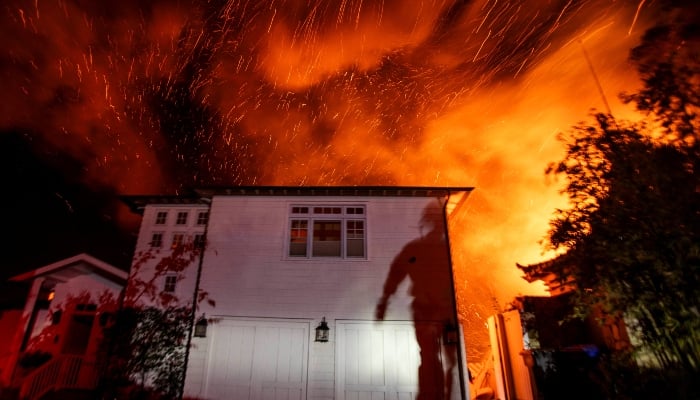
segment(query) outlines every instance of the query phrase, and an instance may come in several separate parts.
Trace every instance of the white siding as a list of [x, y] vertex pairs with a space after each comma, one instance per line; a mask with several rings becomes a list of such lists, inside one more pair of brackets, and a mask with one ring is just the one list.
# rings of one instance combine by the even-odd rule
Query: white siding
[[[392, 261], [404, 245], [420, 236], [420, 219], [426, 205], [435, 199], [417, 198], [330, 198], [312, 199], [321, 204], [340, 203], [367, 204], [368, 260], [310, 259], [287, 259], [284, 252], [287, 236], [288, 204], [308, 203], [312, 200], [307, 197], [295, 198], [247, 197], [215, 197], [211, 209], [212, 222], [208, 233], [209, 245], [206, 252], [201, 284], [218, 304], [211, 312], [224, 315], [249, 315], [273, 317], [305, 318], [333, 313], [337, 319], [373, 319], [375, 307]], [[401, 289], [388, 310], [387, 319], [412, 319], [408, 304], [412, 300]]]
[[[197, 216], [199, 211], [207, 211], [208, 207], [201, 205], [181, 205], [149, 205], [145, 208], [135, 249], [135, 260], [137, 260], [140, 253], [151, 251], [157, 254], [156, 258], [138, 266], [138, 272], [135, 268], [137, 264], [132, 264], [132, 275], [137, 274], [129, 280], [136, 278], [147, 282], [154, 275], [157, 263], [165, 256], [170, 254], [173, 235], [177, 233], [184, 233], [188, 240], [193, 240], [195, 234], [205, 234], [206, 225], [197, 225]], [[199, 261], [195, 260], [187, 269], [184, 279], [178, 282], [174, 293], [182, 305], [192, 303], [196, 281], [196, 273]], [[163, 232], [162, 247], [158, 249], [151, 249], [151, 240], [154, 232]], [[186, 225], [176, 225], [177, 213], [184, 210], [189, 213]], [[155, 225], [156, 216], [159, 211], [166, 211], [168, 215], [165, 225]], [[164, 286], [164, 277], [160, 277], [153, 282], [160, 292]], [[141, 303], [152, 304], [152, 299], [143, 296], [139, 298]]]
[[[335, 320], [372, 321], [392, 262], [408, 243], [421, 237], [421, 219], [427, 206], [436, 204], [435, 198], [351, 197], [331, 197], [215, 196], [211, 202], [208, 244], [204, 256], [200, 287], [207, 292], [216, 305], [201, 304], [198, 313], [213, 319], [209, 330], [215, 330], [216, 320], [237, 317], [310, 320], [307, 398], [316, 400], [336, 398]], [[362, 260], [322, 259], [290, 259], [285, 255], [290, 204], [314, 204], [362, 205], [366, 207], [367, 258]], [[211, 372], [210, 353], [213, 337], [194, 338], [189, 358], [186, 383], [186, 395], [205, 397]], [[411, 282], [404, 281], [390, 301], [385, 320], [412, 321], [411, 297], [408, 291]], [[324, 316], [332, 329], [329, 343], [313, 343], [313, 330]], [[436, 321], [452, 320], [452, 303], [437, 306], [433, 316]], [[156, 206], [151, 206], [143, 219], [154, 222]], [[442, 208], [439, 204], [431, 209], [441, 219]], [[139, 239], [140, 246], [150, 240], [150, 235]], [[444, 245], [445, 257], [441, 268], [449, 268], [446, 261], [447, 249]], [[142, 228], [142, 236], [149, 232], [152, 227]]]

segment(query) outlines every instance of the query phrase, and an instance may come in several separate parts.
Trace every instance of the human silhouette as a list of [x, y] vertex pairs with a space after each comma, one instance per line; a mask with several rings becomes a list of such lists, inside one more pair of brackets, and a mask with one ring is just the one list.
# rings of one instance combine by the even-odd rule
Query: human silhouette
[[[420, 225], [421, 236], [405, 245], [402, 250], [393, 260], [383, 288], [383, 293], [377, 305], [375, 315], [378, 320], [383, 320], [390, 298], [404, 279], [410, 278], [411, 284], [409, 293], [413, 298], [411, 305], [417, 343], [420, 348], [420, 365], [418, 373], [419, 392], [416, 400], [435, 400], [450, 398], [451, 378], [449, 371], [446, 380], [441, 359], [441, 341], [442, 327], [452, 322], [452, 282], [442, 212], [439, 202], [435, 202], [425, 208]], [[445, 363], [451, 366], [455, 361], [455, 355], [449, 354]]]

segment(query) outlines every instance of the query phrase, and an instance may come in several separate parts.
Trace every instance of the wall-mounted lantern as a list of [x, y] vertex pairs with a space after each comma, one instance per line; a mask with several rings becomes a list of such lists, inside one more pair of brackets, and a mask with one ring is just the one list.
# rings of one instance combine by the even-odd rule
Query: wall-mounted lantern
[[315, 329], [315, 341], [318, 342], [328, 342], [329, 338], [329, 327], [325, 319], [325, 317], [323, 317], [321, 322], [320, 323]]
[[194, 337], [198, 337], [202, 338], [206, 337], [208, 325], [208, 322], [204, 314], [203, 314], [197, 322], [196, 322], [194, 330]]

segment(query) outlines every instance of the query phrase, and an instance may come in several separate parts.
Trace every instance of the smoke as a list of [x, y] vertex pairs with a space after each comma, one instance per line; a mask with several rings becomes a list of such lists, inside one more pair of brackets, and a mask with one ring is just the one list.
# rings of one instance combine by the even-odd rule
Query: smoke
[[25, 131], [38, 152], [66, 153], [83, 164], [80, 180], [87, 186], [109, 188], [121, 194], [172, 193], [196, 185], [276, 184], [285, 185], [452, 185], [477, 187], [467, 205], [462, 241], [454, 245], [463, 251], [464, 268], [492, 283], [500, 305], [517, 293], [541, 293], [542, 285], [527, 285], [514, 265], [545, 259], [538, 241], [544, 237], [553, 209], [564, 205], [556, 182], [546, 182], [543, 172], [547, 164], [560, 158], [563, 150], [555, 135], [585, 118], [591, 107], [603, 108], [600, 93], [582, 51], [586, 50], [614, 112], [627, 113], [615, 100], [617, 92], [639, 85], [625, 58], [645, 27], [652, 23], [653, 10], [635, 2], [583, 1], [360, 1], [265, 1], [118, 2], [113, 5], [78, 0], [30, 2], [11, 0], [2, 8], [0, 73], [5, 86], [0, 114], [0, 129]]

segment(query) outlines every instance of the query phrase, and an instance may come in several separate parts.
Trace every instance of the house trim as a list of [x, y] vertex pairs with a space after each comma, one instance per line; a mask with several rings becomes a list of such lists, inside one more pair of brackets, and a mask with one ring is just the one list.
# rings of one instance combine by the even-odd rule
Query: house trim
[[41, 277], [51, 276], [52, 279], [62, 281], [63, 279], [57, 273], [64, 270], [73, 269], [76, 274], [95, 273], [111, 279], [123, 285], [126, 283], [128, 276], [127, 272], [104, 262], [86, 253], [82, 253], [77, 255], [19, 275], [10, 278], [11, 281], [25, 281]]
[[313, 196], [317, 197], [330, 196], [355, 197], [443, 197], [458, 192], [471, 192], [474, 187], [402, 186], [237, 186], [223, 187], [204, 187], [192, 189], [189, 193], [182, 195], [127, 195], [121, 197], [122, 201], [128, 205], [133, 212], [142, 214], [146, 205], [159, 204], [175, 205], [180, 204], [192, 204], [209, 205], [213, 196]]

